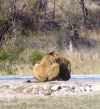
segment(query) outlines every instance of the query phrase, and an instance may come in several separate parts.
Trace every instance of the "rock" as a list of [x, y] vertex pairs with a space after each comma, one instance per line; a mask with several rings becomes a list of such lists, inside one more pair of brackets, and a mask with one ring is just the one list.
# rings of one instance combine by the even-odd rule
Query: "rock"
[[52, 85], [51, 90], [55, 91], [61, 89], [61, 86], [57, 85], [54, 86], [53, 87]]
[[93, 82], [95, 83], [88, 81], [90, 82], [86, 81], [78, 82], [72, 81], [74, 82], [70, 81], [66, 81], [68, 82], [62, 81], [51, 81], [43, 83], [44, 82], [33, 83], [35, 82], [29, 83], [24, 82], [20, 81], [21, 82], [12, 81], [14, 82], [10, 81], [12, 82], [6, 81], [8, 82], [1, 81], [0, 90], [1, 95], [0, 96], [8, 97], [9, 94], [9, 98], [11, 96], [21, 97], [20, 95], [24, 95], [22, 97], [41, 96], [58, 96], [75, 95], [88, 95], [92, 93], [92, 94], [96, 92], [100, 92], [100, 82]]
[[84, 87], [82, 86], [80, 87], [79, 88], [81, 93], [85, 92], [84, 91]]
[[75, 90], [75, 86], [73, 86], [72, 89]]
[[49, 89], [50, 90], [45, 90], [44, 93], [45, 96], [51, 95], [52, 93], [53, 92]]

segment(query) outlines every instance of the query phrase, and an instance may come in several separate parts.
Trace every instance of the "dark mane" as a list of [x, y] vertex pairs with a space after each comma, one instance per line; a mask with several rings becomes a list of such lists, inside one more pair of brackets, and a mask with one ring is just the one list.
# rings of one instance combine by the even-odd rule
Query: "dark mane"
[[55, 51], [52, 51], [47, 54], [49, 55], [54, 55], [55, 53]]

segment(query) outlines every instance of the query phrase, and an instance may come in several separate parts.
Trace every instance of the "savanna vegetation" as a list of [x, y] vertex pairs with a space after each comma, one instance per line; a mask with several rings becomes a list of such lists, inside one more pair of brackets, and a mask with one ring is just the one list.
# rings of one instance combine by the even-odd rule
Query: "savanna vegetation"
[[31, 74], [32, 70], [32, 65], [38, 60], [42, 58], [45, 54], [46, 53], [52, 51], [57, 51], [59, 52], [71, 61], [72, 68], [72, 72], [75, 73], [83, 74], [92, 73], [100, 73], [100, 59], [99, 61], [100, 55], [100, 47], [99, 49], [100, 43], [100, 4], [99, 0], [0, 0], [0, 70], [1, 74]]

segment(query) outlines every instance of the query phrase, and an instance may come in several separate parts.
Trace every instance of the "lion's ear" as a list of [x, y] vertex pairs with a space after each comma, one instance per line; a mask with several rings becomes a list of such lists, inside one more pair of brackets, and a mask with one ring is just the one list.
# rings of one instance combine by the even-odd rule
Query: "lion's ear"
[[52, 55], [52, 57], [55, 53], [56, 52], [52, 51], [48, 53], [48, 55]]

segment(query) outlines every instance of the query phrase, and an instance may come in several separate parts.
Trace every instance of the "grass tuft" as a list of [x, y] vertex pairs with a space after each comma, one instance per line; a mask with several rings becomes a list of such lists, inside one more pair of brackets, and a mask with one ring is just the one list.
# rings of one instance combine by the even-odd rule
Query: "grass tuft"
[[6, 61], [7, 60], [12, 61], [16, 59], [17, 57], [18, 56], [14, 53], [2, 51], [0, 53], [0, 61]]
[[46, 54], [37, 50], [33, 50], [31, 57], [31, 60], [33, 65], [38, 61], [42, 59], [42, 57]]

